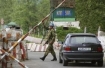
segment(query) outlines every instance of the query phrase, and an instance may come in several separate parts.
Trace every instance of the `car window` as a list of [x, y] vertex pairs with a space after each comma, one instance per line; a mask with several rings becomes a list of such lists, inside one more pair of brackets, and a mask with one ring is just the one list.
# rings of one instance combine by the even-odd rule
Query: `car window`
[[96, 37], [88, 36], [75, 36], [70, 38], [72, 39], [70, 40], [71, 44], [75, 44], [88, 43], [99, 43], [98, 39]]
[[65, 40], [64, 45], [65, 46], [69, 45], [70, 39], [68, 35]]

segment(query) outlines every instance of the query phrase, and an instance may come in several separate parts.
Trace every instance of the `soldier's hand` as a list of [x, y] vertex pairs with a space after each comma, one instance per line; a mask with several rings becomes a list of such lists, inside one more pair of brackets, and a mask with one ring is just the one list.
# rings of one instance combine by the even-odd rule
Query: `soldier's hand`
[[49, 41], [49, 44], [53, 44], [52, 40], [50, 43]]
[[48, 41], [46, 41], [45, 44], [48, 44]]

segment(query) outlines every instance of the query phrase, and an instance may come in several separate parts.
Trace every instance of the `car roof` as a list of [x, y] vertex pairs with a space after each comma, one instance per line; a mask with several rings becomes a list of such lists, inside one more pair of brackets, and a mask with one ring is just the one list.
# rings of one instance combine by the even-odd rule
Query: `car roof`
[[67, 35], [73, 36], [80, 35], [84, 35], [93, 36], [97, 36], [95, 34], [89, 33], [70, 33]]

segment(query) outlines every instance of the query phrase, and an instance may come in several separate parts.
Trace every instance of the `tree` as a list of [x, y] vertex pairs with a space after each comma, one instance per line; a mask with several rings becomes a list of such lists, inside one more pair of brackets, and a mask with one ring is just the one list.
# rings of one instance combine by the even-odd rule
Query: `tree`
[[88, 27], [87, 28], [87, 31], [92, 33], [96, 33], [99, 25], [100, 26], [103, 28], [101, 29], [105, 31], [104, 29], [105, 29], [104, 25], [105, 27], [105, 22], [104, 24], [105, 20], [104, 21], [105, 15], [104, 11], [105, 7], [105, 3], [104, 5], [105, 1], [103, 0], [75, 0], [76, 4], [75, 2], [76, 6], [75, 4], [76, 16], [77, 20], [79, 20], [81, 22], [80, 25], [83, 30], [84, 26]]
[[[29, 26], [30, 28], [34, 26], [42, 20], [50, 11], [50, 0], [0, 0], [0, 18], [4, 18], [4, 19], [6, 23], [6, 24], [12, 21], [12, 22], [16, 22], [19, 26], [20, 24], [20, 26], [25, 32], [29, 31]], [[39, 26], [40, 27], [43, 25]]]
[[[48, 9], [49, 5], [47, 5], [47, 8], [46, 5], [47, 4], [49, 3], [49, 0], [43, 0], [45, 1], [41, 0], [19, 0], [21, 1], [16, 0], [18, 1], [13, 1], [13, 8], [12, 6], [13, 10], [13, 13], [11, 15], [12, 20], [17, 22], [17, 23], [21, 25], [21, 26], [26, 32], [30, 30], [29, 29], [28, 27], [32, 28], [34, 26], [44, 17], [45, 17], [45, 16], [49, 11], [48, 12], [49, 7]], [[46, 8], [44, 8], [45, 6]], [[44, 10], [46, 11], [43, 11]]]
[[10, 22], [11, 19], [10, 15], [12, 12], [12, 7], [11, 9], [12, 5], [12, 0], [0, 0], [0, 19], [3, 18], [5, 23], [5, 24], [9, 22]]
[[19, 1], [13, 1], [13, 8], [12, 6], [13, 10], [13, 13], [11, 15], [12, 21], [16, 21], [20, 26], [21, 24], [21, 26], [25, 31], [29, 31], [29, 27], [30, 27], [34, 26], [32, 25], [35, 24], [37, 20], [36, 13], [37, 9], [36, 8], [36, 1], [35, 3], [36, 0], [35, 1], [31, 0], [23, 0]]

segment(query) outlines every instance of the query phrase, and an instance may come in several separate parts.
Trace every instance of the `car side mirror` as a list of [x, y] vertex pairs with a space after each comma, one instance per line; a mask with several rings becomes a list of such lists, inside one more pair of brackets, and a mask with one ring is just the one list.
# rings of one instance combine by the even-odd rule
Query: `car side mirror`
[[101, 41], [98, 42], [101, 44]]

